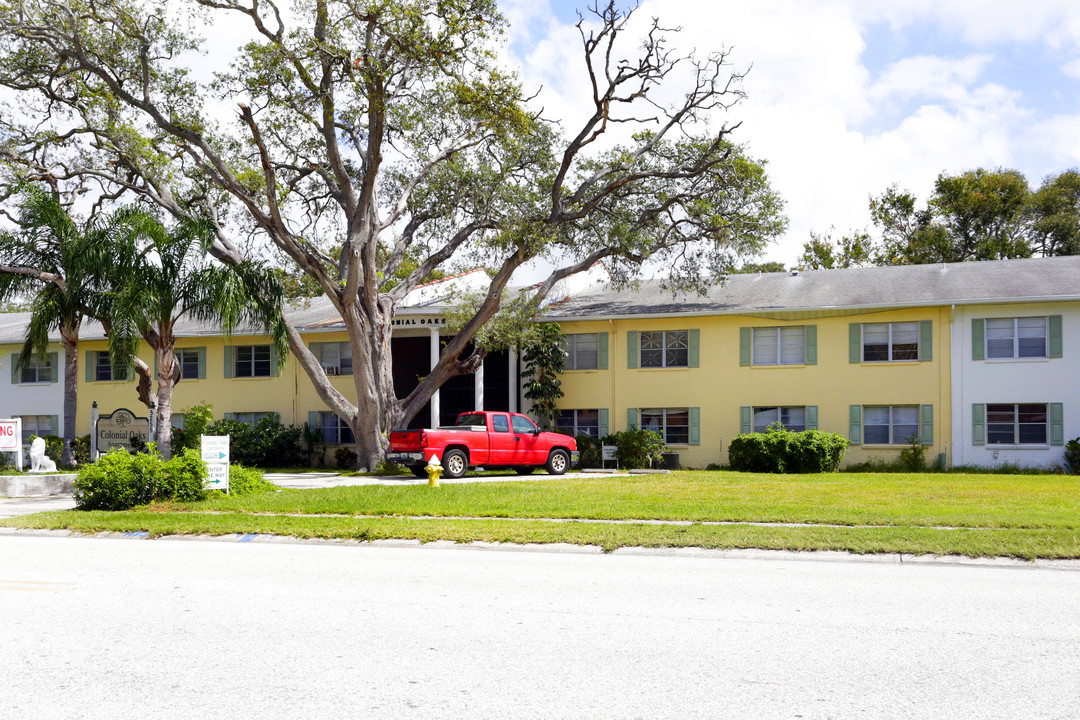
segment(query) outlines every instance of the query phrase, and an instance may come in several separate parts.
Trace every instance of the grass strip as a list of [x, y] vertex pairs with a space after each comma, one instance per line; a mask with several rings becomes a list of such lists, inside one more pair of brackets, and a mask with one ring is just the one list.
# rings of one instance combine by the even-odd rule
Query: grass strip
[[222, 497], [183, 507], [226, 512], [484, 517], [713, 521], [867, 525], [975, 527], [1080, 530], [1080, 478], [1060, 475], [992, 475], [876, 473], [836, 473], [816, 475], [766, 475], [701, 471], [642, 476], [565, 478], [519, 482], [446, 485], [436, 490], [423, 485], [342, 487], [317, 490], [286, 490], [278, 493], [236, 497]]
[[346, 539], [369, 541], [381, 539], [413, 539], [425, 542], [444, 540], [465, 543], [479, 541], [498, 543], [565, 543], [597, 546], [608, 552], [620, 547], [695, 547], [715, 549], [764, 549], [802, 551], [842, 551], [860, 554], [888, 553], [1055, 559], [1080, 558], [1080, 532], [1067, 530], [997, 529], [965, 529], [949, 530], [920, 527], [767, 527], [751, 525], [692, 525], [686, 526], [576, 522], [562, 523], [484, 519], [347, 518], [273, 515], [172, 513], [135, 511], [120, 513], [96, 512], [49, 512], [9, 519], [0, 523], [9, 527], [63, 529], [81, 532], [122, 531], [146, 531], [152, 536], [193, 534], [198, 535], [266, 534], [311, 538]]

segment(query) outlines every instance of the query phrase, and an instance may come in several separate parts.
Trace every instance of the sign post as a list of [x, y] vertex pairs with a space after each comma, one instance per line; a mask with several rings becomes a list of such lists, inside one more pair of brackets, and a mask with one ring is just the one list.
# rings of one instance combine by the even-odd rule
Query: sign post
[[228, 494], [229, 486], [229, 468], [230, 436], [211, 436], [201, 435], [201, 452], [202, 460], [207, 464], [208, 472], [208, 483], [209, 489], [223, 490]]
[[23, 469], [22, 454], [22, 437], [21, 418], [15, 418], [0, 420], [0, 452], [15, 452], [16, 466], [17, 470], [21, 472]]

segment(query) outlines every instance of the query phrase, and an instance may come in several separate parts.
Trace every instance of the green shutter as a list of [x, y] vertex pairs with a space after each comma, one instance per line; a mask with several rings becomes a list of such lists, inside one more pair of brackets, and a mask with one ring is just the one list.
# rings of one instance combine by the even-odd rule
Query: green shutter
[[933, 437], [933, 406], [930, 404], [921, 405], [920, 414], [920, 441], [923, 446], [931, 446], [934, 444]]
[[700, 445], [700, 407], [689, 407], [689, 445]]
[[740, 344], [739, 348], [740, 354], [740, 366], [751, 366], [751, 360], [752, 334], [752, 328], [743, 326], [740, 330]]
[[688, 332], [689, 347], [688, 360], [688, 366], [692, 368], [699, 367], [700, 341], [700, 331], [697, 329], [690, 329]]
[[972, 319], [972, 360], [977, 361], [984, 360], [985, 356], [985, 319]]
[[59, 436], [59, 419], [57, 415], [50, 415], [50, 435], [55, 436]]
[[54, 383], [58, 382], [60, 373], [59, 361], [57, 352], [53, 352], [47, 354], [47, 360], [51, 369], [51, 378], [50, 382]]
[[235, 419], [235, 414], [230, 412], [225, 412], [223, 416], [225, 420], [230, 421]]
[[609, 410], [605, 408], [598, 409], [598, 437], [601, 438], [609, 434]]
[[806, 325], [804, 328], [804, 364], [811, 365], [817, 364], [817, 325]]
[[920, 337], [918, 353], [918, 359], [921, 361], [932, 361], [933, 357], [933, 343], [932, 320], [924, 320], [920, 322]]
[[11, 356], [11, 385], [18, 385], [21, 378], [17, 368], [18, 358], [18, 354], [13, 353]]
[[271, 355], [270, 364], [271, 364], [270, 373], [272, 377], [277, 377], [280, 372], [280, 363], [277, 348], [274, 346], [270, 346], [270, 357]]
[[224, 348], [224, 377], [228, 379], [232, 378], [234, 374], [233, 350], [233, 346], [227, 344]]
[[637, 429], [639, 424], [638, 409], [636, 408], [627, 408], [627, 429], [632, 430]]
[[862, 348], [861, 323], [849, 323], [849, 363], [857, 364], [861, 362], [862, 358]]
[[805, 412], [806, 430], [818, 430], [818, 406], [806, 406]]
[[206, 379], [206, 346], [201, 347], [197, 348], [198, 366], [198, 379]]
[[603, 332], [598, 334], [598, 369], [608, 369], [608, 355], [609, 351], [608, 344], [608, 332]]
[[1050, 432], [1050, 444], [1053, 446], [1062, 446], [1064, 442], [1063, 403], [1049, 403], [1049, 410]]
[[1063, 357], [1062, 315], [1053, 315], [1048, 317], [1049, 341], [1049, 358], [1059, 358]]
[[316, 342], [309, 342], [308, 347], [310, 351], [315, 358], [318, 363], [319, 361], [319, 347], [320, 343]]
[[862, 405], [851, 405], [849, 411], [849, 442], [853, 445], [861, 445], [861, 415]]
[[986, 444], [985, 404], [972, 404], [972, 445], [981, 446]]
[[627, 368], [634, 369], [638, 367], [639, 332], [635, 331], [627, 331]]
[[86, 351], [85, 356], [85, 378], [86, 382], [93, 382], [94, 380], [95, 351]]
[[752, 432], [752, 408], [749, 406], [740, 406], [740, 434], [748, 434]]
[[557, 341], [564, 360], [564, 369], [576, 370], [576, 356], [572, 349], [576, 349], [576, 335], [569, 335], [563, 336]]
[[319, 428], [318, 415], [317, 411], [309, 411], [308, 416], [308, 425], [312, 428]]

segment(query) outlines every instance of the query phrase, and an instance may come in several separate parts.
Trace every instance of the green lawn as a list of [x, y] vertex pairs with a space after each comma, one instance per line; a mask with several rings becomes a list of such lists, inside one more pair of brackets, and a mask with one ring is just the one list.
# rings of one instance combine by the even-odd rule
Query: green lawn
[[[842, 550], [860, 553], [899, 552], [1035, 558], [1080, 558], [1080, 477], [1054, 475], [830, 474], [811, 476], [754, 475], [728, 472], [678, 472], [673, 474], [447, 485], [435, 490], [424, 485], [394, 487], [364, 486], [317, 490], [291, 490], [241, 497], [220, 497], [199, 503], [158, 506], [122, 513], [86, 512], [48, 513], [0, 521], [7, 526], [129, 531], [144, 530], [156, 535], [191, 533], [262, 533], [352, 539], [413, 538], [424, 541], [565, 542], [613, 548], [624, 546]], [[644, 524], [635, 520], [689, 521], [685, 525]], [[798, 527], [753, 525], [748, 523], [799, 523]], [[551, 523], [548, 518], [577, 521]]]

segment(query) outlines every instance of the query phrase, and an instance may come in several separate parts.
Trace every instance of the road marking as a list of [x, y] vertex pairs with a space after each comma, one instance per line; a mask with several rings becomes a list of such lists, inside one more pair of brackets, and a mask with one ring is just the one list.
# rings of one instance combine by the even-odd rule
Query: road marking
[[75, 583], [59, 582], [37, 581], [0, 580], [0, 591], [29, 592], [65, 592], [73, 590], [75, 586]]

